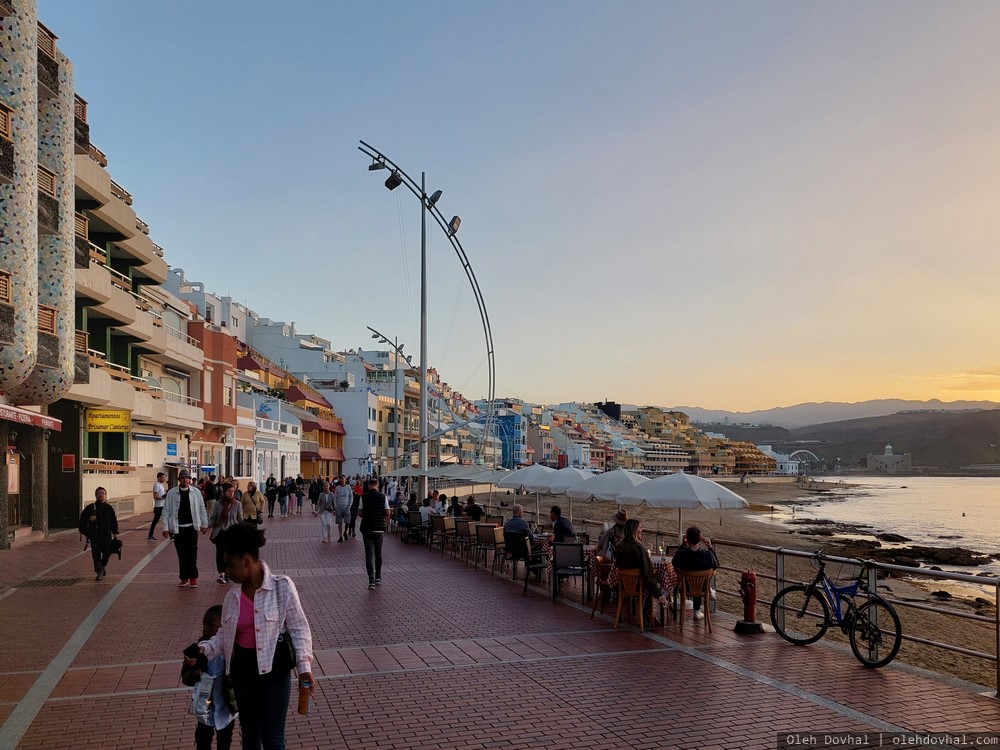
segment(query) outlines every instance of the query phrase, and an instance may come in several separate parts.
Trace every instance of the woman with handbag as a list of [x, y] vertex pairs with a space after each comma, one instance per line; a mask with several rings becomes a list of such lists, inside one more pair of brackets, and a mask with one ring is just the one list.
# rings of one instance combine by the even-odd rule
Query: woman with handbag
[[224, 541], [227, 530], [244, 520], [240, 503], [235, 498], [236, 487], [227, 483], [222, 485], [222, 492], [221, 497], [216, 504], [209, 519], [210, 539], [216, 547], [216, 564], [219, 575], [217, 581], [221, 584], [228, 583], [223, 555], [224, 549]]
[[258, 555], [265, 542], [264, 530], [242, 522], [228, 530], [224, 540], [225, 558], [229, 578], [240, 586], [229, 591], [224, 601], [221, 630], [211, 639], [199, 643], [200, 650], [209, 659], [223, 654], [234, 688], [238, 705], [243, 750], [285, 750], [285, 722], [290, 694], [289, 672], [293, 667], [297, 670], [300, 690], [310, 690], [313, 683], [311, 671], [312, 653], [311, 632], [294, 584], [286, 576], [274, 576]]
[[265, 502], [265, 496], [259, 491], [255, 482], [251, 480], [248, 483], [247, 490], [242, 496], [241, 500], [243, 519], [249, 523], [254, 523], [261, 524], [263, 521], [263, 510]]

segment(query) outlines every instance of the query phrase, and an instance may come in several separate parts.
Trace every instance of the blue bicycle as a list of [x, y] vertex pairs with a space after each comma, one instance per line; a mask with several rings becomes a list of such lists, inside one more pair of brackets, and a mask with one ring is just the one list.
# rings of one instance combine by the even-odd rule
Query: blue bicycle
[[[811, 584], [797, 584], [786, 587], [777, 593], [772, 602], [770, 611], [771, 621], [777, 633], [786, 640], [797, 645], [807, 645], [818, 641], [835, 622], [847, 636], [854, 655], [866, 667], [879, 668], [891, 662], [898, 653], [902, 639], [900, 620], [895, 610], [888, 601], [868, 589], [866, 574], [873, 564], [865, 561], [855, 581], [845, 586], [839, 586], [825, 573], [826, 563], [823, 554], [818, 552], [811, 557], [818, 570]], [[857, 605], [855, 599], [860, 592], [867, 595], [867, 601]]]

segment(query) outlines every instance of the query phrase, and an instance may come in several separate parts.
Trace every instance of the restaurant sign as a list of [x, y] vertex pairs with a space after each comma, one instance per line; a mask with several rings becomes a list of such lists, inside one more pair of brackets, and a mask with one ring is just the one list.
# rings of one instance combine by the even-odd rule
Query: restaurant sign
[[86, 413], [85, 429], [89, 432], [129, 432], [131, 428], [131, 414], [130, 410], [107, 409], [87, 408]]
[[0, 420], [39, 427], [52, 430], [61, 431], [61, 420], [29, 410], [19, 408], [4, 404], [0, 404]]

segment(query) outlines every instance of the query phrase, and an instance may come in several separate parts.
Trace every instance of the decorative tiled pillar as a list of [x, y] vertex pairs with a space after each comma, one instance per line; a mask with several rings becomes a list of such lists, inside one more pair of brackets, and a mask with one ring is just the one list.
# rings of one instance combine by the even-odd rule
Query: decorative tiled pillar
[[38, 229], [37, 160], [38, 153], [37, 14], [37, 0], [12, 0], [14, 13], [0, 20], [0, 98], [12, 111], [11, 133], [13, 142], [13, 183], [0, 182], [0, 271], [10, 275], [10, 303], [0, 299], [0, 389], [10, 389], [25, 381], [35, 364], [37, 339]]
[[38, 162], [55, 175], [58, 207], [58, 233], [39, 235], [37, 284], [38, 304], [55, 309], [55, 332], [38, 329], [36, 365], [26, 381], [8, 392], [12, 404], [19, 405], [41, 405], [54, 403], [68, 391], [74, 382], [75, 290], [74, 265], [75, 229], [74, 87], [72, 63], [61, 53], [57, 53], [59, 72], [59, 95], [53, 98], [45, 98], [39, 102], [38, 127]]

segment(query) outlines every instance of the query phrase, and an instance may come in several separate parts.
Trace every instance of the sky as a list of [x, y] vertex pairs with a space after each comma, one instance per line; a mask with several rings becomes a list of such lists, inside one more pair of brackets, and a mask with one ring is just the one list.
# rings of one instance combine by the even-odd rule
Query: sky
[[[459, 238], [482, 290], [493, 334], [498, 395], [546, 403], [579, 400], [749, 410], [813, 401], [858, 401], [876, 398], [1000, 399], [996, 286], [1000, 269], [1000, 67], [997, 63], [1000, 4], [970, 2], [592, 2], [588, 0], [495, 3], [430, 0], [414, 2], [39, 0], [39, 15], [74, 64], [77, 91], [87, 102], [92, 142], [108, 155], [111, 176], [134, 195], [134, 206], [172, 267], [266, 316], [330, 340], [336, 349], [371, 348], [368, 325], [420, 352], [420, 201], [402, 187], [389, 193], [356, 145], [370, 142], [418, 181], [422, 170], [444, 216], [461, 215]], [[487, 394], [486, 348], [476, 302], [458, 257], [439, 228], [428, 226], [428, 361], [450, 385], [474, 399]]]

